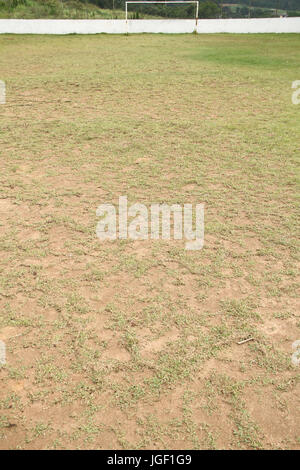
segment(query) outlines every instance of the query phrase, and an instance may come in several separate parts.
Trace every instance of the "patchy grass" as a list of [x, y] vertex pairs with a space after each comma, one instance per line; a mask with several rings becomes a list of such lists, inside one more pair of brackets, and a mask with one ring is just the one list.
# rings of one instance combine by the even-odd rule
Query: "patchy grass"
[[[299, 35], [176, 35], [31, 37], [1, 35], [1, 78], [7, 85], [7, 104], [0, 107], [1, 142], [0, 231], [1, 262], [0, 295], [0, 338], [7, 345], [7, 363], [0, 371], [0, 447], [16, 449], [123, 448], [244, 448], [299, 448], [299, 393], [299, 370], [291, 364], [292, 343], [299, 338], [297, 212], [297, 159], [299, 155], [300, 107], [291, 104], [291, 83], [299, 78]], [[130, 202], [205, 203], [205, 247], [199, 252], [185, 252], [183, 241], [128, 241], [100, 242], [95, 235], [97, 206], [104, 202], [117, 203], [119, 195], [127, 195]], [[252, 337], [253, 341], [238, 346], [237, 342]]]

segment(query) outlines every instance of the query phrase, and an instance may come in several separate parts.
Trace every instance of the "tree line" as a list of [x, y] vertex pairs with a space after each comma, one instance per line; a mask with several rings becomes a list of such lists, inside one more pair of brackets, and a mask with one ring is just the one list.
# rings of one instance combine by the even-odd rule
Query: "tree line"
[[[297, 9], [300, 9], [299, 0], [208, 0], [199, 0], [199, 18], [230, 18], [253, 17], [255, 18], [272, 16], [273, 12], [270, 10], [291, 10], [291, 16], [297, 16]], [[128, 6], [129, 16], [137, 19], [142, 17], [143, 14], [162, 17], [187, 19], [195, 17], [195, 6], [190, 4], [172, 5], [148, 4], [139, 5], [135, 4], [133, 7]], [[96, 4], [98, 7], [106, 9], [125, 9], [125, 0], [89, 0], [90, 2]], [[227, 4], [238, 4], [242, 5], [232, 8]]]

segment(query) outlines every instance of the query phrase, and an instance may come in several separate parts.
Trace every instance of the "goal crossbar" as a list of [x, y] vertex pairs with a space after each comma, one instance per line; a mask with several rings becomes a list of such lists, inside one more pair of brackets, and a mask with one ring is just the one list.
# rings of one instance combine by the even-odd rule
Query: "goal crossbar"
[[195, 15], [196, 25], [198, 21], [199, 1], [197, 0], [177, 0], [171, 1], [151, 0], [130, 0], [125, 2], [125, 12], [126, 22], [127, 24], [128, 16], [128, 4], [186, 4], [188, 3], [192, 4], [196, 4], [196, 13]]

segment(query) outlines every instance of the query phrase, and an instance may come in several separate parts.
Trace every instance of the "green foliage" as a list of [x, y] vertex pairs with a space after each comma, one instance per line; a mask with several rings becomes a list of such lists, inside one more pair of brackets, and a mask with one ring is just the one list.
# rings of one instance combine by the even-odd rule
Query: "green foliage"
[[[124, 18], [125, 4], [125, 0], [75, 0], [0, 0], [0, 18], [104, 18]], [[300, 16], [300, 12], [295, 9], [299, 7], [298, 0], [260, 0], [242, 0], [236, 5], [236, 0], [232, 0], [232, 5], [227, 4], [221, 8], [221, 0], [199, 0], [199, 18], [221, 18], [268, 17], [285, 14], [289, 16]], [[128, 7], [128, 17], [132, 19], [155, 18], [173, 18], [190, 19], [195, 17], [196, 11], [195, 5], [189, 4], [170, 5], [156, 4], [145, 4], [139, 5], [135, 4]], [[274, 10], [279, 7], [282, 10]], [[286, 11], [289, 9], [293, 11]]]
[[93, 4], [84, 2], [80, 0], [0, 0], [0, 18], [23, 18], [27, 19], [34, 18], [111, 18], [113, 13], [108, 10], [101, 10]]
[[214, 2], [210, 0], [205, 1], [205, 2], [200, 4], [199, 9], [199, 18], [218, 18], [220, 14], [221, 10], [219, 6]]
[[283, 10], [297, 10], [298, 7], [299, 9], [299, 0], [239, 0], [239, 2], [236, 2], [236, 0], [229, 0], [229, 1], [225, 3], [234, 4], [238, 3], [249, 6], [260, 8], [280, 9]]

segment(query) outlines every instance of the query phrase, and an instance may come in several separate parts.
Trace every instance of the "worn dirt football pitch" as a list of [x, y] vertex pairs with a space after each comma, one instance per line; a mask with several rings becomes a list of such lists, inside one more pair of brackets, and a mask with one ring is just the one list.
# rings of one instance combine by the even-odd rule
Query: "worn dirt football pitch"
[[[0, 105], [1, 174], [0, 199], [0, 340], [6, 344], [6, 364], [0, 368], [0, 449], [152, 449], [218, 449], [299, 448], [299, 366], [292, 364], [293, 344], [299, 338], [297, 215], [297, 160], [299, 156], [300, 106], [292, 104], [292, 82], [300, 79], [300, 35], [204, 35], [70, 36], [62, 37], [0, 36], [0, 79], [6, 82], [6, 105]], [[129, 203], [205, 203], [205, 247], [199, 251], [186, 251], [184, 240], [114, 241], [101, 242], [96, 236], [96, 210], [100, 203], [118, 204], [119, 195], [127, 195]], [[252, 336], [252, 341], [236, 344]]]

